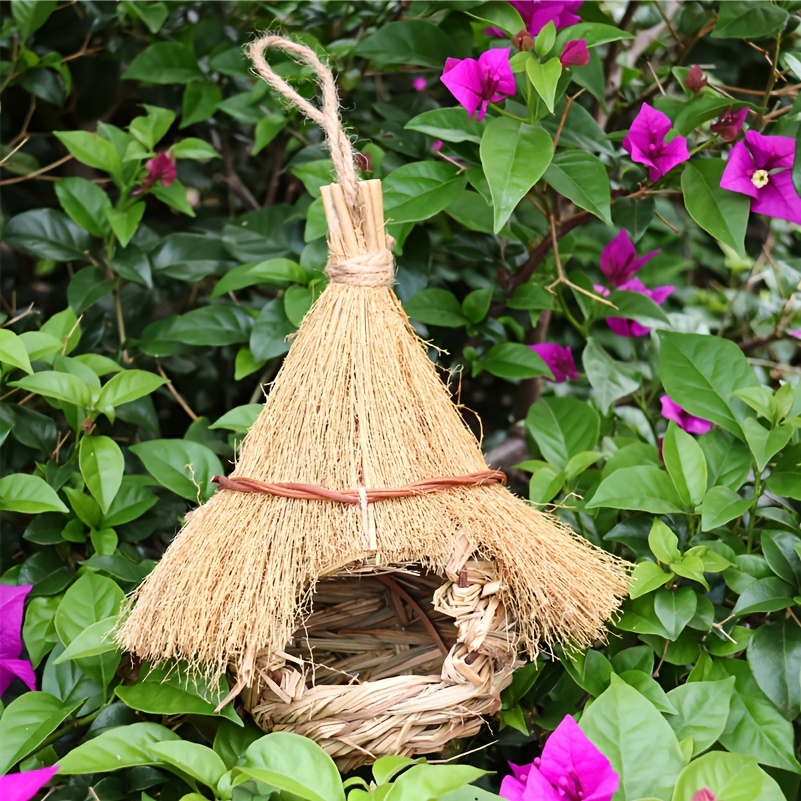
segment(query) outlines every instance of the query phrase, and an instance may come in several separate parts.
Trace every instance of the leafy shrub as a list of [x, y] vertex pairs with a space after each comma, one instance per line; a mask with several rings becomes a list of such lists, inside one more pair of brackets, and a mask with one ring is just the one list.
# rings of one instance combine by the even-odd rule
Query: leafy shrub
[[[799, 340], [801, 51], [797, 2], [584, 3], [575, 27], [570, 4], [548, 25], [521, 3], [76, 2], [12, 0], [2, 31], [2, 215], [4, 232], [0, 353], [2, 580], [7, 589], [0, 671], [6, 705], [0, 718], [0, 773], [60, 764], [49, 799], [345, 798], [491, 799], [510, 761], [528, 764], [564, 715], [581, 713], [580, 725], [621, 776], [617, 799], [794, 799], [799, 789], [797, 730], [801, 708], [801, 472]], [[277, 25], [329, 56], [338, 72], [346, 120], [356, 136], [364, 176], [381, 178], [398, 261], [397, 292], [419, 332], [449, 349], [431, 356], [461, 375], [461, 402], [480, 413], [489, 461], [591, 541], [636, 562], [630, 596], [603, 643], [583, 654], [545, 655], [521, 668], [504, 696], [499, 726], [450, 749], [461, 765], [436, 765], [389, 757], [344, 783], [320, 748], [291, 734], [263, 734], [228, 706], [214, 713], [227, 688], [202, 686], [124, 659], [107, 638], [123, 598], [151, 569], [191, 507], [212, 495], [211, 477], [225, 472], [296, 327], [325, 284], [325, 225], [318, 191], [332, 173], [320, 134], [252, 78], [241, 50], [253, 31]], [[301, 67], [277, 57], [281, 72], [310, 97], [315, 88]], [[53, 775], [49, 770], [24, 790], [30, 796]]]

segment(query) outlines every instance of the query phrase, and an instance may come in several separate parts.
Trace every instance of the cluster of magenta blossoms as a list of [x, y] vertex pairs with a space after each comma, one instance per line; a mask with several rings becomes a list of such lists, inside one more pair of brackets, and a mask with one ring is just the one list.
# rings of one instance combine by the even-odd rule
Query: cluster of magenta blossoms
[[[600, 263], [601, 270], [614, 289], [638, 293], [649, 298], [659, 306], [675, 291], [675, 286], [667, 285], [647, 288], [635, 275], [643, 265], [659, 253], [658, 248], [641, 257], [637, 257], [636, 251], [627, 231], [624, 229], [606, 245], [601, 254]], [[634, 320], [615, 316], [607, 318], [608, 327], [616, 334], [620, 336], [640, 337], [649, 333], [649, 328]], [[595, 285], [594, 289], [603, 297], [610, 295], [610, 289], [602, 285]]]
[[[0, 697], [4, 694], [14, 680], [18, 679], [32, 691], [36, 691], [36, 678], [30, 661], [22, 658], [23, 644], [21, 634], [25, 599], [32, 589], [31, 585], [13, 586], [0, 584]], [[28, 801], [49, 781], [58, 770], [58, 765], [24, 772], [0, 776], [0, 801]]]
[[541, 756], [528, 765], [519, 766], [510, 764], [513, 773], [503, 779], [500, 792], [501, 797], [510, 801], [610, 801], [619, 788], [619, 777], [612, 767], [608, 759], [581, 730], [572, 717], [567, 715], [546, 741]]

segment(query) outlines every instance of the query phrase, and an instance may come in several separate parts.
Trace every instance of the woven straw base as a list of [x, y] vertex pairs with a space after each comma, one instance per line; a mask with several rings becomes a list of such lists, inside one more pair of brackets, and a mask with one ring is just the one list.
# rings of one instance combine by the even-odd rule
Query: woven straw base
[[359, 566], [319, 581], [314, 590], [313, 611], [283, 654], [260, 653], [256, 659], [256, 684], [243, 694], [246, 707], [263, 730], [291, 731], [314, 739], [334, 758], [341, 770], [347, 771], [387, 754], [412, 755], [439, 751], [450, 739], [474, 735], [482, 725], [482, 716], [495, 713], [500, 707], [500, 693], [510, 682], [517, 663], [515, 630], [498, 597], [500, 589], [492, 562], [470, 561], [448, 573], [457, 579], [443, 584], [441, 576], [410, 566], [383, 569]]

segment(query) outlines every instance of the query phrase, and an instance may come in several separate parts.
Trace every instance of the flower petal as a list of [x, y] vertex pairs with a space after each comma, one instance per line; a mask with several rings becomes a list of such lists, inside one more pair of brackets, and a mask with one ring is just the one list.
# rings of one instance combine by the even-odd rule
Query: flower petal
[[482, 101], [481, 90], [482, 89], [478, 64], [477, 60], [467, 57], [456, 64], [446, 65], [446, 69], [441, 76], [440, 80], [467, 111], [470, 116], [474, 115]]
[[727, 190], [740, 193], [753, 198], [758, 197], [758, 188], [751, 182], [751, 177], [756, 168], [754, 161], [745, 143], [739, 142], [733, 146], [725, 166], [720, 182], [720, 187]]
[[0, 584], [0, 658], [17, 658], [22, 652], [21, 630], [22, 626], [25, 599], [32, 589], [32, 585], [15, 586]]
[[19, 773], [10, 774], [0, 777], [0, 797], [5, 801], [29, 801], [59, 770], [58, 764], [53, 766]]
[[627, 229], [622, 229], [602, 250], [600, 258], [600, 269], [613, 285], [618, 286], [629, 279], [637, 271], [632, 266], [636, 256], [636, 252]]
[[[484, 52], [479, 56], [478, 65], [482, 81], [482, 95], [484, 99], [496, 102], [506, 96], [516, 94], [516, 85], [509, 61], [511, 48], [494, 48]], [[495, 87], [491, 93], [486, 87]]]
[[779, 168], [792, 168], [795, 154], [795, 139], [785, 136], [766, 136], [754, 130], [747, 130], [745, 138], [757, 169], [773, 170]]
[[654, 160], [657, 167], [663, 175], [679, 164], [689, 160], [690, 156], [686, 138], [681, 136], [675, 136], [670, 142], [666, 144], [658, 151], [658, 155]]
[[2, 696], [14, 678], [18, 678], [32, 691], [36, 691], [36, 676], [30, 661], [21, 659], [0, 659], [0, 696]]
[[801, 225], [801, 198], [793, 186], [791, 169], [770, 175], [768, 184], [758, 191], [758, 196], [751, 202], [751, 211]]

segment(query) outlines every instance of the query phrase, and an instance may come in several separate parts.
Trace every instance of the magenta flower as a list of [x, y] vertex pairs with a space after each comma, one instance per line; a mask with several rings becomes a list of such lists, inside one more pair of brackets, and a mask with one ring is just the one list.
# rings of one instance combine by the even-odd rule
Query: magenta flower
[[567, 715], [547, 740], [541, 756], [528, 765], [520, 766], [510, 764], [513, 774], [504, 777], [500, 791], [501, 797], [510, 801], [611, 801], [619, 786], [619, 777], [606, 757], [581, 730], [571, 716]]
[[737, 138], [742, 130], [744, 122], [748, 113], [748, 108], [744, 107], [734, 111], [732, 107], [728, 107], [710, 126], [710, 131], [719, 134], [721, 139], [728, 142]]
[[578, 379], [578, 374], [571, 348], [553, 343], [544, 343], [529, 346], [529, 347], [541, 357], [553, 374], [553, 379], [547, 379], [559, 384], [571, 379]]
[[665, 419], [674, 421], [677, 425], [688, 433], [701, 435], [706, 433], [711, 429], [713, 424], [709, 421], [690, 414], [684, 410], [681, 406], [670, 399], [668, 395], [664, 395], [660, 397], [661, 409], [661, 414]]
[[[646, 296], [658, 305], [662, 305], [667, 298], [675, 291], [675, 287], [670, 285], [648, 288], [638, 278], [633, 278], [628, 281], [618, 285], [616, 288], [622, 291], [635, 292]], [[610, 329], [619, 336], [638, 337], [648, 334], [651, 329], [632, 319], [617, 317], [609, 317], [606, 321]], [[605, 298], [611, 292], [605, 287], [596, 284], [593, 289]]]
[[419, 76], [413, 79], [412, 85], [414, 90], [418, 92], [422, 92], [425, 91], [427, 85], [425, 77]]
[[58, 765], [33, 770], [0, 776], [0, 797], [4, 801], [29, 801], [55, 774], [59, 769]]
[[627, 230], [622, 229], [617, 236], [608, 243], [602, 251], [600, 259], [600, 269], [614, 287], [619, 287], [630, 279], [647, 262], [659, 253], [659, 249], [651, 251], [644, 256], [637, 258], [635, 249]]
[[590, 56], [585, 39], [567, 41], [559, 58], [563, 67], [577, 67], [586, 66], [590, 60]]
[[720, 183], [721, 188], [751, 197], [751, 211], [801, 225], [801, 199], [793, 184], [792, 177], [795, 149], [795, 139], [784, 136], [766, 136], [750, 129], [745, 135], [745, 142], [739, 142], [734, 145], [727, 161]]
[[431, 152], [435, 153], [441, 151], [444, 144], [442, 139], [435, 139], [431, 146]]
[[704, 787], [693, 794], [691, 801], [717, 801], [715, 794], [708, 788]]
[[789, 336], [797, 339], [801, 339], [801, 329], [797, 329], [793, 330], [789, 330], [785, 332]]
[[501, 29], [497, 27], [492, 26], [485, 29], [484, 32], [485, 35], [498, 38], [507, 38], [507, 34]]
[[651, 181], [656, 181], [678, 164], [688, 160], [689, 154], [686, 138], [676, 135], [670, 142], [666, 142], [665, 138], [671, 127], [671, 120], [664, 114], [644, 102], [621, 145], [629, 153], [633, 161], [643, 164], [648, 167]]
[[578, 23], [582, 19], [575, 13], [582, 4], [582, 0], [509, 0], [510, 4], [518, 11], [528, 32], [532, 37], [537, 35], [549, 22], [553, 22], [557, 29], [567, 27]]
[[689, 70], [684, 81], [684, 86], [687, 90], [692, 92], [697, 95], [708, 82], [700, 66], [698, 65], [693, 65]]
[[30, 660], [20, 659], [23, 648], [21, 633], [25, 598], [32, 589], [31, 585], [16, 586], [0, 585], [0, 696], [4, 693], [14, 678], [18, 678], [27, 685], [30, 690], [36, 690], [36, 678]]
[[445, 63], [441, 80], [458, 101], [467, 111], [470, 117], [476, 116], [478, 120], [483, 120], [489, 102], [498, 102], [507, 96], [514, 94], [516, 90], [515, 80], [509, 62], [510, 48], [503, 49], [491, 49], [481, 54], [478, 59], [467, 58], [463, 59], [448, 58]]
[[156, 183], [160, 183], [167, 188], [177, 179], [177, 173], [175, 162], [169, 153], [163, 152], [146, 163], [147, 174], [143, 180], [142, 185], [142, 189], [148, 189]]

